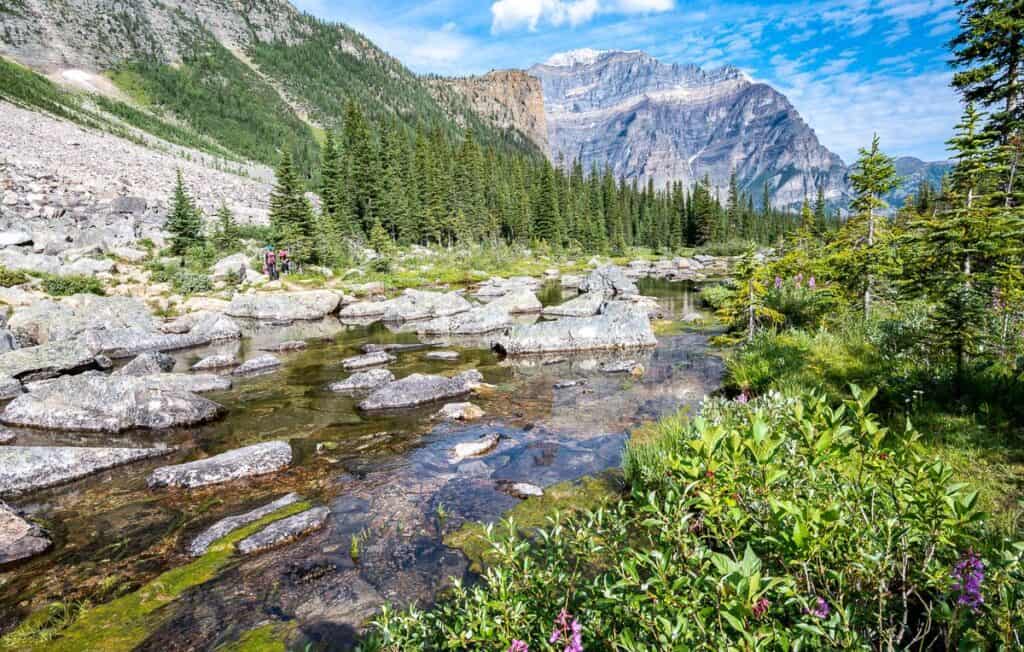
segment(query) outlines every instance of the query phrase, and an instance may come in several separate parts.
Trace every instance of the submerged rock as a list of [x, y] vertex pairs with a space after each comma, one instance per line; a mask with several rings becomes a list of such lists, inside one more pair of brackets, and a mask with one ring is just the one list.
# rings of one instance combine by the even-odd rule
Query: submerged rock
[[282, 352], [297, 351], [306, 349], [308, 345], [305, 341], [297, 340], [291, 340], [272, 345], [268, 345], [261, 348], [260, 351], [277, 352]]
[[549, 306], [543, 310], [543, 315], [548, 316], [587, 317], [595, 315], [599, 313], [605, 301], [604, 296], [599, 293], [587, 293], [558, 305], [553, 306]]
[[170, 356], [161, 352], [149, 352], [140, 355], [116, 372], [114, 372], [120, 375], [135, 376], [144, 376], [165, 373], [172, 371], [175, 365], [175, 360]]
[[366, 411], [406, 408], [457, 397], [470, 393], [482, 380], [482, 376], [477, 370], [470, 370], [451, 378], [440, 376], [420, 374], [413, 374], [379, 388], [359, 404], [359, 408]]
[[66, 374], [74, 374], [96, 368], [96, 358], [98, 350], [79, 340], [46, 342], [45, 344], [15, 350], [0, 355], [0, 376], [12, 377], [23, 382], [52, 378]]
[[238, 376], [253, 375], [268, 372], [281, 366], [282, 364], [278, 358], [270, 354], [266, 354], [249, 360], [245, 362], [232, 371], [233, 375]]
[[509, 328], [512, 324], [512, 320], [509, 314], [503, 307], [491, 304], [456, 315], [436, 318], [417, 327], [418, 332], [428, 334], [443, 334], [468, 335], [489, 333]]
[[605, 363], [600, 366], [600, 371], [610, 374], [620, 374], [627, 373], [637, 377], [643, 376], [645, 372], [644, 366], [635, 360], [624, 360]]
[[382, 351], [379, 351], [374, 353], [370, 353], [345, 359], [342, 362], [343, 367], [349, 371], [390, 364], [396, 360], [395, 356]]
[[231, 380], [222, 376], [214, 374], [190, 374], [160, 373], [142, 377], [146, 384], [156, 389], [198, 393], [230, 390], [232, 386]]
[[191, 369], [195, 371], [222, 369], [238, 366], [241, 362], [233, 355], [223, 355], [214, 355], [206, 357], [193, 365]]
[[226, 452], [209, 458], [178, 465], [158, 468], [149, 477], [148, 484], [151, 488], [168, 487], [194, 488], [277, 472], [289, 466], [292, 461], [292, 448], [286, 441], [270, 441]]
[[446, 420], [451, 420], [472, 421], [477, 420], [485, 416], [485, 412], [477, 406], [471, 403], [458, 403], [446, 404], [435, 416], [435, 418]]
[[395, 381], [395, 376], [390, 370], [384, 369], [373, 369], [368, 371], [356, 373], [352, 375], [344, 381], [333, 383], [328, 386], [328, 390], [333, 392], [342, 393], [374, 389]]
[[468, 458], [480, 456], [485, 454], [495, 449], [500, 441], [500, 435], [496, 434], [491, 434], [471, 442], [465, 442], [455, 445], [453, 452], [453, 461], [458, 462]]
[[427, 360], [443, 361], [447, 361], [449, 362], [459, 360], [460, 354], [456, 351], [433, 351], [425, 354], [424, 358]]
[[243, 514], [229, 517], [222, 519], [198, 535], [189, 546], [189, 554], [194, 557], [203, 556], [212, 544], [238, 529], [249, 524], [257, 521], [287, 506], [298, 502], [300, 498], [297, 494], [291, 493], [270, 503]]
[[327, 507], [317, 507], [295, 515], [273, 522], [261, 531], [243, 540], [237, 544], [238, 552], [245, 555], [261, 552], [296, 539], [307, 534], [322, 528], [325, 524], [330, 511]]
[[620, 297], [633, 296], [639, 294], [639, 290], [633, 280], [629, 278], [621, 268], [611, 265], [596, 268], [578, 285], [581, 292], [600, 294], [606, 297]]
[[164, 387], [147, 379], [128, 376], [107, 376], [99, 373], [63, 377], [39, 384], [29, 393], [20, 395], [11, 402], [0, 416], [0, 421], [10, 425], [34, 427], [55, 430], [77, 430], [95, 432], [118, 432], [135, 428], [157, 429], [193, 425], [215, 419], [224, 412], [224, 408], [218, 404], [186, 391]]
[[7, 564], [26, 559], [40, 554], [49, 549], [51, 542], [41, 528], [32, 524], [20, 516], [12, 509], [0, 501], [0, 565]]
[[165, 455], [171, 452], [172, 448], [105, 448], [30, 446], [7, 446], [0, 449], [0, 495], [9, 496], [65, 484], [103, 471], [137, 461]]
[[598, 350], [655, 347], [657, 341], [646, 314], [630, 306], [618, 304], [609, 304], [602, 315], [583, 318], [565, 318], [555, 321], [514, 327], [508, 336], [497, 340], [493, 348], [506, 355], [517, 355]]
[[385, 344], [373, 343], [366, 343], [359, 348], [365, 354], [380, 352], [405, 352], [421, 350], [431, 347], [429, 344], [417, 343], [408, 344], [390, 343]]
[[227, 315], [234, 317], [283, 322], [318, 320], [336, 312], [342, 297], [337, 293], [325, 290], [316, 290], [304, 292], [252, 294], [235, 294], [227, 310]]

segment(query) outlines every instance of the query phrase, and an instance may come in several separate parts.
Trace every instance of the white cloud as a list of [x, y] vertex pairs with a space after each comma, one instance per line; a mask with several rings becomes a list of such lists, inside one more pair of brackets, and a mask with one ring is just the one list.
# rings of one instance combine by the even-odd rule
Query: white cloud
[[576, 26], [588, 22], [600, 13], [635, 14], [658, 13], [675, 9], [675, 0], [498, 0], [491, 5], [492, 23], [492, 32], [496, 33], [526, 28], [534, 32], [543, 22], [557, 27], [566, 24]]

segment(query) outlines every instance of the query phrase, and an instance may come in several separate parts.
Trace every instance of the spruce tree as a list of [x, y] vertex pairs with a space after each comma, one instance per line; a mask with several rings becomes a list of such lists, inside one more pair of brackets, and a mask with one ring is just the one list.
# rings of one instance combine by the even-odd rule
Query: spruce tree
[[887, 206], [883, 197], [895, 187], [898, 181], [893, 160], [881, 151], [879, 145], [879, 137], [875, 135], [870, 149], [860, 149], [858, 161], [850, 177], [855, 196], [851, 206], [858, 213], [859, 219], [849, 224], [863, 227], [864, 246], [858, 248], [861, 250], [861, 273], [863, 285], [863, 307], [866, 320], [870, 318], [875, 289], [876, 277], [881, 267], [881, 256], [877, 249], [878, 222], [879, 212]]
[[314, 262], [317, 251], [314, 240], [316, 228], [311, 205], [305, 194], [304, 188], [294, 170], [291, 153], [287, 149], [282, 152], [280, 164], [276, 172], [276, 183], [270, 199], [270, 224], [279, 245], [290, 249], [292, 259], [297, 262]]
[[236, 221], [232, 212], [223, 201], [217, 212], [212, 240], [214, 245], [220, 254], [238, 250], [240, 246], [240, 232]]
[[202, 243], [202, 220], [198, 210], [184, 184], [182, 173], [179, 168], [177, 172], [175, 188], [173, 194], [171, 211], [165, 228], [171, 235], [170, 249], [173, 256], [183, 256], [193, 247]]
[[558, 208], [558, 199], [555, 181], [555, 169], [549, 164], [544, 166], [538, 191], [537, 208], [533, 231], [534, 236], [554, 246], [560, 245], [560, 218]]

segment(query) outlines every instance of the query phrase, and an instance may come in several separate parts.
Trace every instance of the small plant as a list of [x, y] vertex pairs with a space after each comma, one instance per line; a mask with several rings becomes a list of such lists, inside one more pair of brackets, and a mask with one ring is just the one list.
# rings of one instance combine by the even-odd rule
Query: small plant
[[352, 534], [350, 542], [350, 556], [354, 564], [359, 564], [360, 560], [360, 538], [358, 534]]
[[8, 288], [23, 284], [28, 282], [30, 278], [26, 273], [19, 270], [11, 270], [5, 267], [0, 266], [0, 287]]
[[45, 275], [42, 281], [42, 288], [47, 294], [57, 297], [62, 297], [83, 294], [105, 295], [105, 289], [103, 283], [95, 277], [80, 275], [68, 275], [64, 276], [54, 275]]
[[448, 515], [445, 507], [443, 502], [438, 502], [435, 510], [437, 515], [440, 526], [443, 528], [446, 521]]

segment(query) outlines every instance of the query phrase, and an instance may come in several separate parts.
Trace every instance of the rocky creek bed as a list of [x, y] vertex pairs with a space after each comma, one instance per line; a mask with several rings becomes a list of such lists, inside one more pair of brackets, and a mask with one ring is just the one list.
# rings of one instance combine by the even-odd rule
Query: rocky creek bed
[[[654, 346], [625, 352], [569, 353], [504, 358], [481, 346], [484, 337], [417, 333], [417, 324], [352, 326], [332, 318], [281, 325], [237, 318], [245, 337], [173, 353], [176, 374], [213, 355], [243, 362], [273, 353], [281, 363], [257, 375], [234, 375], [232, 388], [202, 395], [228, 409], [224, 419], [187, 428], [84, 433], [9, 428], [17, 446], [49, 445], [135, 449], [160, 448], [160, 453], [73, 482], [8, 499], [12, 507], [46, 530], [53, 542], [48, 551], [24, 562], [0, 567], [0, 635], [24, 634], [23, 620], [52, 602], [105, 604], [108, 619], [132, 619], [132, 627], [115, 649], [213, 649], [267, 623], [286, 632], [299, 649], [346, 649], [361, 627], [385, 602], [428, 604], [450, 579], [472, 576], [466, 556], [443, 543], [467, 523], [493, 520], [522, 502], [520, 496], [618, 466], [629, 428], [696, 403], [719, 384], [723, 364], [707, 350], [707, 336], [696, 331], [660, 336]], [[342, 364], [378, 344], [417, 345], [388, 347], [387, 370], [399, 379], [418, 373], [482, 378], [448, 400], [400, 410], [360, 410], [372, 390], [332, 391], [328, 387], [353, 375]], [[291, 447], [290, 460], [274, 458], [264, 474], [187, 489], [147, 485], [157, 469], [194, 462], [253, 445], [283, 441]], [[696, 311], [695, 293], [685, 284], [646, 280], [639, 283], [641, 294], [657, 299], [659, 310], [675, 321]], [[193, 558], [196, 540], [209, 547], [211, 530], [237, 535], [238, 552], [213, 572]], [[131, 597], [163, 574], [173, 573], [183, 593], [142, 616]], [[485, 413], [463, 421], [438, 418], [443, 404], [469, 402]], [[546, 306], [574, 298], [576, 292], [547, 287], [539, 295]], [[277, 507], [293, 510], [270, 528], [253, 529], [252, 521], [265, 518]], [[84, 638], [56, 642], [40, 649], [82, 649]], [[188, 571], [206, 568], [199, 581], [183, 583]], [[463, 459], [452, 454], [459, 445], [480, 454]], [[534, 314], [513, 319], [530, 324], [539, 318]], [[436, 351], [458, 352], [458, 356], [431, 356]], [[279, 345], [305, 341], [306, 348]], [[121, 604], [133, 609], [118, 615]]]

